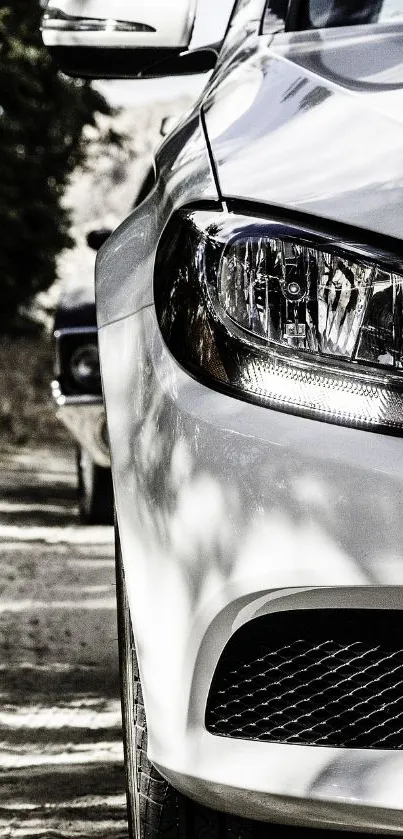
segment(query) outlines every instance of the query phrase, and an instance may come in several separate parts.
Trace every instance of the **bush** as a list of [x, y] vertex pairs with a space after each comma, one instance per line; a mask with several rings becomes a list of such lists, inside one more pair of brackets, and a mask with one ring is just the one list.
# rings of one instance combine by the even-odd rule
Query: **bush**
[[56, 417], [55, 410], [50, 394], [50, 385], [53, 375], [53, 353], [50, 339], [46, 337], [18, 337], [11, 340], [3, 336], [0, 340], [0, 449], [4, 450], [17, 445], [41, 446], [50, 444], [54, 446], [71, 446], [71, 437]]
[[[86, 125], [94, 125], [96, 113], [110, 114], [110, 109], [104, 99], [86, 82], [71, 80], [58, 73], [42, 44], [39, 31], [41, 11], [38, 0], [11, 0], [0, 7], [0, 193], [0, 287], [1, 291], [0, 332], [9, 333], [15, 329], [20, 307], [28, 305], [37, 293], [48, 288], [55, 280], [57, 254], [73, 244], [69, 235], [70, 221], [68, 211], [63, 207], [62, 199], [71, 174], [76, 166], [83, 163], [87, 148], [84, 129]], [[119, 137], [113, 137], [114, 142], [119, 143]]]

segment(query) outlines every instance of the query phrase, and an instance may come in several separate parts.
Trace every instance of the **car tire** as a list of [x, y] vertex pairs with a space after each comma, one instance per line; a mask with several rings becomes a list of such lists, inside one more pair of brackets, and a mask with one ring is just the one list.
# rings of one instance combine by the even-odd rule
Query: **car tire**
[[95, 463], [87, 449], [77, 446], [77, 467], [78, 497], [80, 521], [84, 524], [99, 525], [108, 525], [113, 524], [113, 492], [112, 477], [110, 468], [102, 467]]
[[130, 839], [261, 839], [268, 836], [271, 827], [214, 811], [200, 805], [180, 794], [160, 775], [147, 758], [147, 729], [143, 699], [126, 590], [118, 532], [115, 527], [116, 547], [116, 578], [120, 679], [128, 818]]

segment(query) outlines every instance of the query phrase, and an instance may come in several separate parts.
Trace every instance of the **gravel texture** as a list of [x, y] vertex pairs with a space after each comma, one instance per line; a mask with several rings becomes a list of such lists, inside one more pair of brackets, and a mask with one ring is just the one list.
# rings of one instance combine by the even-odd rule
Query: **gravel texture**
[[122, 756], [116, 627], [113, 534], [111, 528], [87, 528], [78, 526], [74, 486], [74, 460], [63, 452], [56, 454], [45, 449], [34, 452], [23, 450], [3, 457], [0, 496], [0, 806], [0, 837], [46, 837], [54, 839], [73, 837], [108, 839], [127, 836]]

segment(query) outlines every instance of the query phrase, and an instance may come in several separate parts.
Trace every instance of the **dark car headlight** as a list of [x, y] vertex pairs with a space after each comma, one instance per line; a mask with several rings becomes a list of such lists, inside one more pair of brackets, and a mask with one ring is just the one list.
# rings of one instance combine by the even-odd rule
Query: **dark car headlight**
[[88, 343], [76, 348], [71, 357], [70, 362], [70, 368], [71, 374], [76, 384], [82, 389], [92, 392], [100, 388], [101, 384], [100, 364], [98, 347], [96, 343]]
[[202, 382], [241, 398], [282, 410], [337, 423], [377, 430], [400, 432], [403, 428], [403, 261], [394, 254], [359, 242], [347, 241], [290, 224], [247, 216], [204, 210], [177, 213], [163, 235], [157, 255], [155, 274], [155, 298], [157, 315], [164, 340], [177, 361]]

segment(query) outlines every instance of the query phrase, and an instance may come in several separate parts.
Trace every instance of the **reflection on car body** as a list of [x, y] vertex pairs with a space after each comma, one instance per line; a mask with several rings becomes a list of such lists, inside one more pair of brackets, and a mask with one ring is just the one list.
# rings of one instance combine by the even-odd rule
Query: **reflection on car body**
[[156, 162], [157, 179], [148, 196], [99, 251], [96, 281], [100, 355], [112, 456], [117, 523], [118, 608], [130, 829], [133, 837], [264, 837], [270, 821], [395, 833], [403, 833], [403, 588], [403, 456], [403, 181], [402, 177], [403, 1], [241, 0], [235, 7], [212, 75], [201, 98], [160, 147]]

